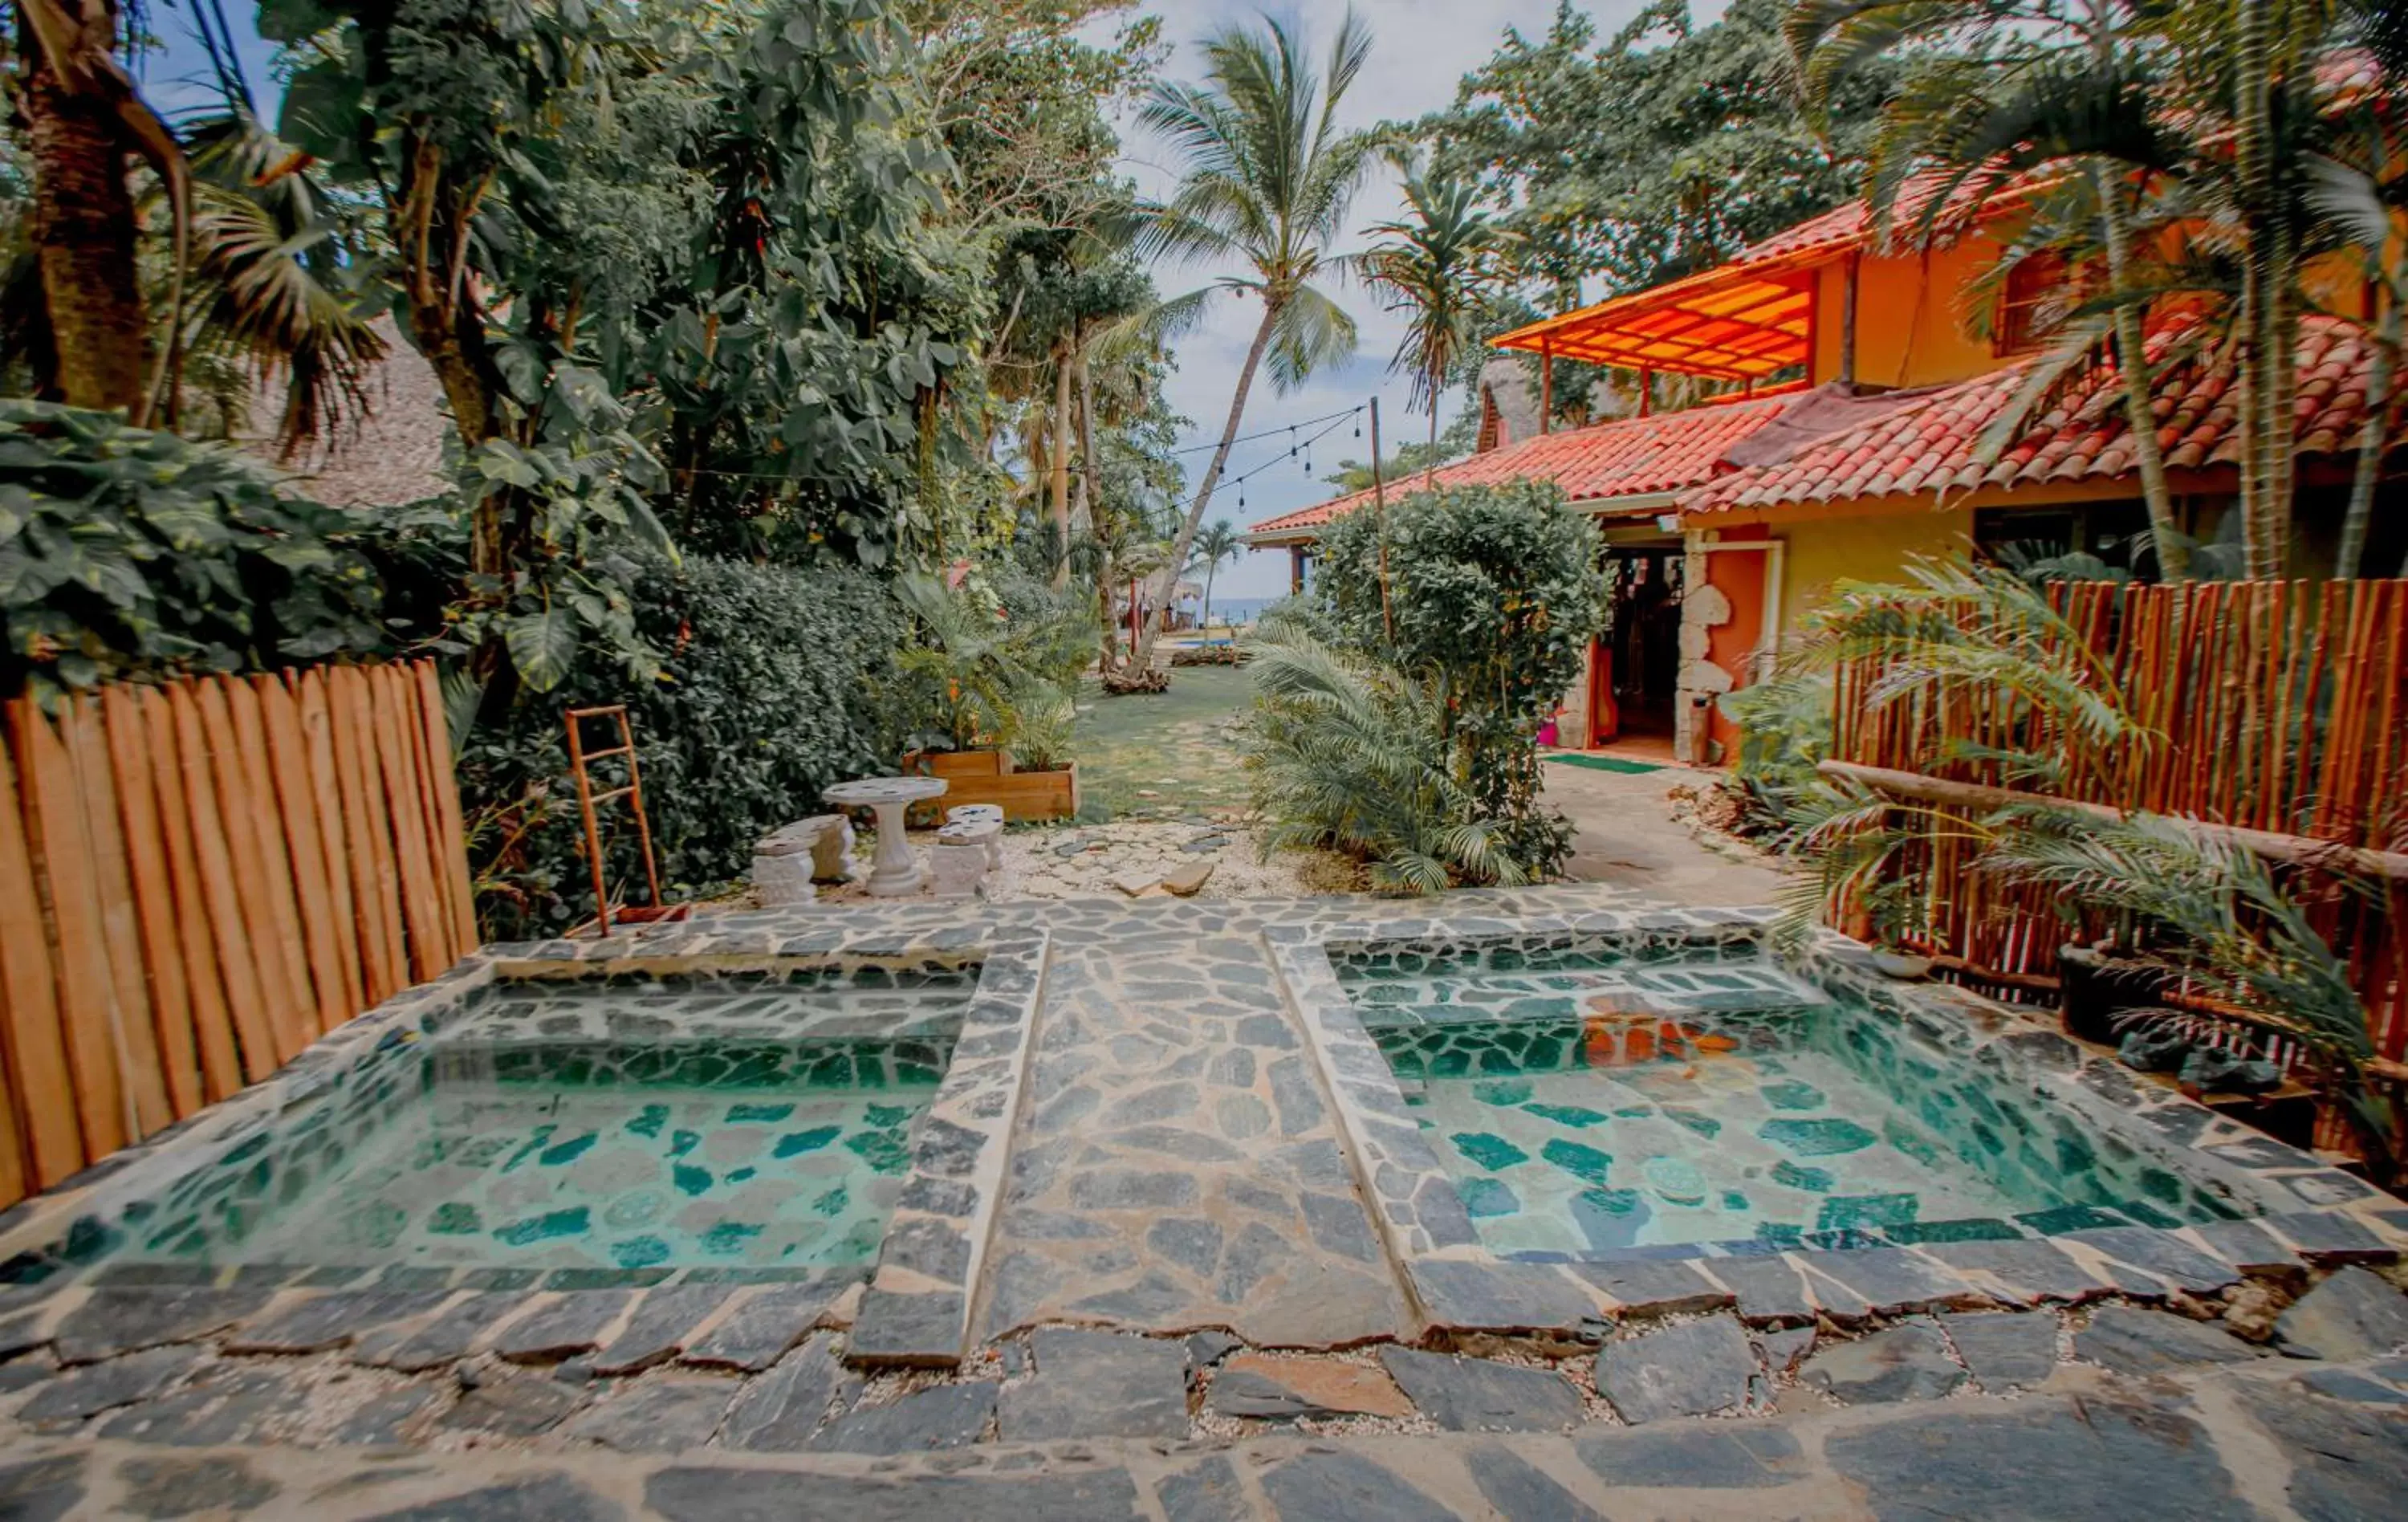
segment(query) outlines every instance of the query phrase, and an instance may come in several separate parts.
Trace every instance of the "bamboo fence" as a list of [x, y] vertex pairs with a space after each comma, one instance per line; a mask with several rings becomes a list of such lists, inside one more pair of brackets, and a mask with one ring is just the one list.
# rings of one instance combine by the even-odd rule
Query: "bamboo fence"
[[[2064, 755], [2067, 779], [2051, 793], [2083, 801], [2386, 852], [2408, 845], [2408, 581], [2217, 582], [2160, 586], [2082, 583], [2057, 589], [2057, 610], [2095, 658], [2091, 679], [2159, 739], [2109, 751], [2034, 731], [2031, 709], [1993, 686], [1884, 687], [1911, 646], [1869, 650], [1842, 664], [1835, 696], [1833, 759], [1943, 779], [2013, 787], [1994, 758], [1998, 751], [2040, 748]], [[1907, 869], [1928, 874], [1933, 945], [1974, 981], [2027, 989], [2050, 984], [2069, 927], [2054, 892], [2003, 883], [1971, 868], [1981, 848], [1941, 810]], [[2343, 892], [2329, 873], [2312, 866], [2285, 869], [2286, 883], [2313, 908], [2312, 919], [2348, 962], [2368, 1012], [2376, 1053], [2390, 1064], [2408, 1056], [2408, 993], [2403, 993], [2401, 927], [2408, 923], [2408, 882], [2382, 880], [2367, 894]]]
[[0, 1202], [38, 1191], [271, 1073], [319, 1036], [406, 986], [437, 974], [477, 943], [461, 812], [443, 706], [432, 662], [108, 686], [74, 696], [47, 716], [28, 696], [0, 711]]

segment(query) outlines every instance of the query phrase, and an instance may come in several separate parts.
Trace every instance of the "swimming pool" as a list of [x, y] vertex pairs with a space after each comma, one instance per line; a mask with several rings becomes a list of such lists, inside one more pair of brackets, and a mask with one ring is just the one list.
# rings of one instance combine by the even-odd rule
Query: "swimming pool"
[[122, 1261], [255, 1266], [636, 1270], [723, 1267], [801, 1271], [872, 1262], [910, 1166], [912, 1128], [939, 1092], [977, 981], [977, 965], [925, 962], [843, 969], [813, 966], [722, 976], [628, 973], [588, 980], [503, 979], [477, 989], [422, 1033], [384, 1043], [308, 1107], [253, 1132], [113, 1223], [101, 1256]]
[[1406, 1107], [1454, 1184], [1481, 1242], [1500, 1256], [1603, 1256], [1711, 1243], [1734, 1251], [1899, 1245], [2019, 1238], [2125, 1226], [2176, 1227], [2243, 1214], [2227, 1197], [2118, 1142], [1991, 1068], [1966, 1064], [1928, 1046], [1862, 997], [1814, 983], [1743, 941], [1646, 958], [1592, 946], [1474, 948], [1435, 955], [1361, 949], [1332, 955], [1337, 976], [1396, 1077]]

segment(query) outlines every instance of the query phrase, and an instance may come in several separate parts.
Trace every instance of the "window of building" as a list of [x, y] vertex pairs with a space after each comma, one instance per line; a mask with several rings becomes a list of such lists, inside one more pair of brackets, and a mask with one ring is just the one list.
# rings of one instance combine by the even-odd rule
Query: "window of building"
[[2002, 356], [2024, 352], [2038, 346], [2052, 303], [2059, 301], [2069, 275], [2063, 260], [2053, 253], [2040, 252], [2025, 256], [2010, 268], [1993, 325], [1993, 352]]

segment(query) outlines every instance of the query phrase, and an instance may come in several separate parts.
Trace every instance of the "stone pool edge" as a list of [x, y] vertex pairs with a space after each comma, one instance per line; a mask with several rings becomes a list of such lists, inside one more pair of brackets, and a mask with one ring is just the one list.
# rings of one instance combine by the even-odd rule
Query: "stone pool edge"
[[1533, 940], [1595, 937], [1690, 943], [1759, 940], [1778, 912], [1764, 908], [1594, 911], [1570, 914], [1360, 917], [1265, 930], [1285, 997], [1323, 1071], [1355, 1177], [1385, 1250], [1424, 1325], [1423, 1334], [1572, 1337], [1600, 1322], [1730, 1307], [1755, 1325], [1798, 1325], [1827, 1316], [1844, 1325], [1913, 1312], [2217, 1293], [2252, 1271], [2395, 1259], [2408, 1245], [2408, 1211], [2370, 1185], [2162, 1086], [2143, 1084], [2027, 1014], [1951, 984], [1898, 984], [1874, 970], [1868, 947], [1822, 930], [1799, 958], [1816, 977], [1845, 983], [1921, 1028], [1970, 1033], [1972, 1022], [2016, 1027], [1963, 1045], [1971, 1054], [2020, 1040], [2047, 1082], [2051, 1098], [2091, 1119], [2152, 1126], [2196, 1164], [2272, 1210], [2264, 1216], [2184, 1228], [2109, 1228], [2049, 1238], [1715, 1256], [1681, 1250], [1598, 1261], [1538, 1262], [1500, 1258], [1480, 1243], [1454, 1184], [1412, 1119], [1393, 1074], [1337, 978], [1328, 949], [1404, 942], [1463, 946], [1507, 937]]
[[[487, 944], [428, 982], [407, 988], [319, 1039], [273, 1073], [0, 1214], [0, 1284], [38, 1287], [168, 1288], [206, 1300], [222, 1296], [231, 1314], [277, 1287], [329, 1293], [551, 1290], [574, 1298], [685, 1284], [734, 1292], [757, 1284], [795, 1285], [831, 1314], [847, 1286], [868, 1285], [853, 1317], [853, 1357], [861, 1363], [953, 1367], [968, 1353], [977, 1288], [999, 1218], [1004, 1174], [1025, 1081], [1051, 940], [1045, 928], [995, 926], [977, 936], [917, 936], [865, 926], [803, 945], [769, 932], [724, 936], [690, 953], [665, 952], [637, 937]], [[461, 1269], [394, 1265], [347, 1271], [293, 1266], [79, 1263], [79, 1239], [110, 1224], [296, 1108], [308, 1104], [394, 1046], [421, 1039], [457, 1012], [470, 995], [506, 976], [538, 977], [566, 962], [626, 971], [725, 973], [786, 964], [877, 963], [939, 958], [981, 964], [953, 1057], [937, 1095], [915, 1129], [911, 1163], [873, 1266], [828, 1270], [797, 1280], [738, 1270]]]

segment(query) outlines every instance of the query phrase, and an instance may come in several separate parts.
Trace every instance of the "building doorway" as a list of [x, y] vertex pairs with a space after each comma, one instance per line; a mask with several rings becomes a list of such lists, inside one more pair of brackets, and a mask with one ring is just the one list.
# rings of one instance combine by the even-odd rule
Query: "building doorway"
[[1680, 664], [1681, 606], [1686, 565], [1684, 550], [1677, 541], [1657, 545], [1609, 548], [1607, 561], [1612, 582], [1611, 627], [1593, 652], [1590, 748], [1631, 739], [1670, 739], [1674, 733]]

